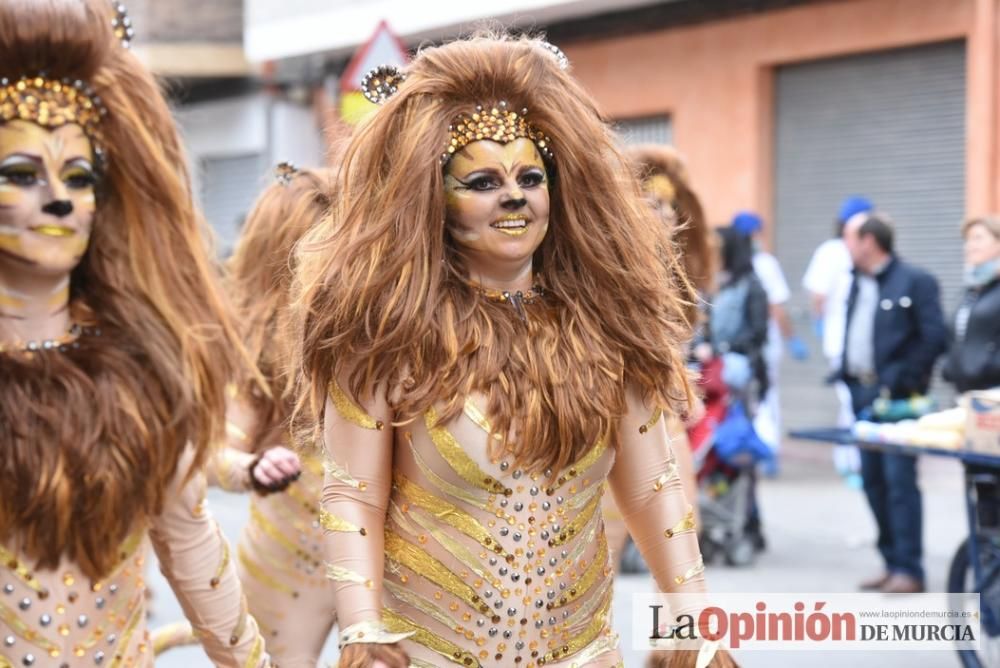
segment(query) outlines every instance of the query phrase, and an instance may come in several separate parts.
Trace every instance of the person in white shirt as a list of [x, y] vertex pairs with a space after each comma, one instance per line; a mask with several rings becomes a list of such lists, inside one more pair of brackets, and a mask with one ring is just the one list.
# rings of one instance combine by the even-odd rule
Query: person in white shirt
[[[813, 316], [816, 324], [817, 336], [821, 339], [823, 352], [832, 370], [838, 368], [843, 354], [847, 303], [852, 277], [852, 262], [843, 238], [843, 232], [848, 221], [873, 210], [873, 202], [862, 196], [855, 195], [846, 198], [841, 204], [836, 220], [836, 236], [821, 243], [814, 252], [802, 280], [803, 287], [809, 292]], [[860, 487], [860, 458], [856, 446], [839, 446], [834, 451], [834, 464], [836, 469], [852, 486]], [[833, 384], [839, 403], [837, 422], [838, 427], [849, 427], [855, 422], [849, 391], [843, 381]]]
[[[781, 440], [781, 423], [779, 385], [779, 371], [784, 341], [787, 345], [790, 356], [801, 361], [808, 357], [808, 351], [804, 343], [795, 334], [785, 306], [790, 297], [790, 289], [780, 265], [775, 257], [757, 246], [753, 256], [754, 271], [767, 293], [770, 310], [770, 317], [768, 329], [768, 341], [764, 351], [764, 357], [768, 371], [769, 387], [758, 408], [754, 423], [758, 435], [777, 455]], [[743, 211], [735, 215], [731, 224], [733, 228], [748, 237], [754, 237], [764, 226], [760, 216], [753, 212]]]

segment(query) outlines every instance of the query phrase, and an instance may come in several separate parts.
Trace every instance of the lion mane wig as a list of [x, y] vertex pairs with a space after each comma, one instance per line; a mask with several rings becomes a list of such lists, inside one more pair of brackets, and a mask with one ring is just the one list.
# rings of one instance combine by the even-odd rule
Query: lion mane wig
[[[434, 405], [443, 423], [457, 416], [469, 394], [484, 393], [493, 430], [518, 465], [535, 471], [557, 471], [578, 460], [604, 435], [614, 444], [629, 385], [638, 388], [655, 406], [682, 410], [691, 396], [680, 346], [689, 337], [680, 282], [685, 282], [668, 233], [644, 201], [636, 178], [594, 102], [539, 39], [482, 33], [474, 37], [421, 51], [408, 67], [398, 91], [357, 130], [343, 156], [338, 198], [330, 215], [300, 243], [297, 275], [298, 351], [296, 362], [304, 381], [297, 411], [319, 422], [329, 383], [336, 379], [359, 401], [385, 390], [400, 424], [412, 421]], [[508, 305], [487, 301], [468, 283], [468, 273], [447, 229], [442, 157], [454, 119], [504, 101], [514, 110], [526, 109], [530, 124], [551, 138], [549, 230], [533, 261], [536, 275], [547, 291], [544, 303], [529, 306], [526, 322]]]
[[248, 400], [256, 417], [254, 433], [250, 435], [250, 443], [263, 443], [262, 438], [285, 426], [291, 412], [294, 391], [289, 366], [289, 333], [292, 328], [289, 298], [294, 268], [293, 247], [309, 228], [319, 222], [330, 206], [334, 172], [327, 169], [298, 169], [283, 182], [273, 183], [259, 196], [247, 218], [234, 252], [227, 262], [228, 289], [247, 351], [267, 385], [268, 392], [263, 391], [256, 376], [245, 378], [239, 383], [240, 395]]
[[191, 443], [197, 466], [224, 433], [225, 384], [238, 371], [241, 346], [221, 297], [216, 268], [211, 264], [201, 219], [194, 206], [180, 140], [165, 99], [147, 69], [112, 36], [110, 4], [104, 0], [7, 0], [0, 4], [0, 75], [12, 79], [43, 72], [50, 78], [88, 81], [108, 111], [100, 123], [106, 159], [97, 193], [97, 206], [89, 248], [70, 278], [70, 309], [76, 320], [100, 330], [101, 336], [82, 336], [77, 350], [0, 355], [0, 541], [22, 551], [42, 568], [55, 568], [63, 558], [75, 561], [90, 578], [99, 579], [115, 566], [123, 540], [161, 511], [167, 486], [177, 473], [181, 455]]

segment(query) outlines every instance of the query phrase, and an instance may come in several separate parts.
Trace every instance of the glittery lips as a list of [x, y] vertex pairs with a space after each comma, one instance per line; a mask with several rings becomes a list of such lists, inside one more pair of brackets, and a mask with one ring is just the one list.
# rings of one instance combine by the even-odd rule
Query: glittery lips
[[76, 230], [69, 227], [57, 225], [46, 225], [31, 226], [30, 230], [40, 235], [56, 238], [61, 238], [76, 236]]
[[491, 227], [502, 233], [515, 237], [520, 236], [526, 233], [528, 225], [528, 218], [523, 214], [516, 214], [512, 213], [504, 216], [491, 224]]

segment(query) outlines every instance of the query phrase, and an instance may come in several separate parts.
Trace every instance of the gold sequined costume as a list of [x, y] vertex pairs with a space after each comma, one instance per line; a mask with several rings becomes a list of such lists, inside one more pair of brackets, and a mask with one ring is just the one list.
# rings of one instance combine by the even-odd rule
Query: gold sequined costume
[[[251, 517], [243, 529], [235, 553], [236, 566], [252, 614], [259, 624], [272, 658], [283, 668], [314, 668], [335, 621], [330, 605], [333, 584], [326, 579], [323, 564], [323, 531], [320, 525], [319, 501], [323, 484], [322, 459], [315, 455], [302, 454], [302, 475], [284, 491], [263, 496], [252, 493], [249, 504]], [[255, 455], [227, 447], [213, 458], [209, 471], [212, 482], [229, 491], [250, 492], [249, 466]], [[230, 432], [238, 428], [231, 424]]]
[[18, 552], [16, 539], [0, 546], [0, 668], [27, 666], [63, 668], [82, 666], [107, 666], [111, 668], [152, 667], [154, 654], [146, 624], [146, 589], [143, 569], [147, 542], [151, 543], [163, 572], [214, 665], [236, 668], [256, 668], [269, 665], [262, 640], [242, 598], [230, 547], [205, 507], [206, 478], [199, 473], [187, 479], [190, 455], [181, 462], [164, 511], [146, 528], [138, 529], [121, 547], [121, 562], [105, 579], [91, 582], [74, 563], [64, 559], [58, 570], [33, 570], [31, 563]]
[[630, 530], [664, 591], [702, 591], [702, 567], [690, 506], [684, 498], [662, 420], [650, 424], [651, 410], [631, 396], [618, 452], [596, 438], [593, 450], [549, 484], [542, 475], [526, 475], [506, 461], [490, 461], [486, 455], [488, 426], [475, 397], [467, 401], [464, 414], [449, 425], [437, 425], [432, 411], [422, 423], [392, 430], [388, 404], [384, 400], [361, 411], [336, 385], [330, 395], [336, 417], [327, 423], [329, 461], [323, 498], [323, 523], [329, 532], [330, 578], [336, 582], [337, 611], [345, 627], [380, 617], [388, 631], [414, 634], [402, 642], [414, 666], [586, 666], [596, 668], [621, 664], [611, 623], [612, 567], [600, 509], [605, 479], [615, 495]]

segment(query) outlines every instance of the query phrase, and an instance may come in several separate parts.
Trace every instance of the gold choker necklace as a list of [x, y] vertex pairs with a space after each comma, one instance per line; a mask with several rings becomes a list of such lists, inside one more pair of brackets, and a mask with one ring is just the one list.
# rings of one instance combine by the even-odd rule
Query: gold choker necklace
[[527, 291], [511, 291], [488, 288], [480, 285], [475, 287], [479, 292], [487, 301], [510, 304], [518, 314], [522, 321], [526, 321], [526, 313], [524, 307], [535, 303], [545, 298], [545, 289], [540, 284], [535, 284], [532, 288]]
[[85, 327], [74, 322], [64, 335], [56, 338], [39, 340], [32, 340], [6, 344], [0, 343], [0, 354], [24, 354], [31, 355], [38, 352], [48, 350], [55, 350], [61, 352], [66, 352], [70, 350], [79, 348], [79, 340], [82, 335], [100, 336], [101, 330], [95, 327]]

